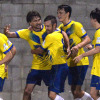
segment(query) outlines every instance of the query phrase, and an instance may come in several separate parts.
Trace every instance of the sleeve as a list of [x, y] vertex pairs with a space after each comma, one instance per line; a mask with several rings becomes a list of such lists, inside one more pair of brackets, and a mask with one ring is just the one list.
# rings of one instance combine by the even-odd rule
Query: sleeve
[[5, 55], [7, 53], [12, 49], [13, 45], [10, 41], [10, 44], [6, 43], [8, 42], [6, 41], [2, 38], [0, 40], [1, 40], [0, 45], [0, 51], [4, 53]]
[[52, 36], [49, 34], [49, 36], [48, 34], [42, 44], [42, 47], [40, 47], [44, 50], [45, 50], [52, 44], [53, 40]]
[[28, 40], [28, 29], [22, 29], [20, 30], [19, 30], [15, 32], [17, 36], [17, 38], [21, 38], [27, 40]]
[[86, 36], [87, 36], [87, 34], [85, 30], [86, 29], [84, 29], [82, 24], [78, 22], [77, 22], [75, 23], [74, 24], [75, 32], [78, 37], [83, 38]]
[[100, 46], [100, 34], [97, 34], [95, 37], [96, 42], [95, 46]]
[[8, 39], [6, 35], [2, 34], [2, 37], [7, 44], [9, 48], [14, 45], [12, 43], [9, 39]]

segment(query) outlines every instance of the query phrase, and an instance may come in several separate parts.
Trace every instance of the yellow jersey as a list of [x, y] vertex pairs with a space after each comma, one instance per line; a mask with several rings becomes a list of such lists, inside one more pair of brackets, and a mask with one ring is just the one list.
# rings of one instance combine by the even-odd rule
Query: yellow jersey
[[[29, 29], [25, 29], [19, 30], [16, 32], [15, 32], [18, 38], [21, 38], [26, 40], [29, 44], [31, 48], [31, 49], [35, 49], [39, 47], [41, 47], [41, 45], [46, 36], [47, 35], [46, 30], [44, 26], [45, 25], [42, 25], [43, 29], [42, 27], [41, 31], [36, 31], [38, 32], [34, 31], [30, 31]], [[50, 70], [51, 68], [51, 63], [49, 57], [47, 53], [45, 53], [42, 55], [38, 54], [40, 55], [34, 54], [33, 55], [33, 59], [31, 69], [42, 70]]]
[[43, 50], [48, 49], [48, 53], [51, 61], [52, 63], [52, 65], [65, 64], [66, 62], [66, 55], [64, 51], [64, 45], [63, 36], [60, 32], [62, 31], [57, 30], [55, 31], [54, 32], [47, 35], [42, 45], [42, 48]]
[[[100, 77], [100, 53], [98, 53], [94, 55], [93, 58], [93, 64], [91, 72], [92, 75], [95, 75]], [[94, 47], [95, 49], [96, 46], [100, 46], [100, 29], [96, 29], [98, 30], [95, 32], [94, 38], [92, 42], [92, 44]]]
[[[65, 25], [61, 24], [58, 28], [59, 28], [67, 33], [67, 35], [68, 35], [71, 48], [80, 43], [81, 41], [82, 43], [82, 39], [86, 36], [87, 36], [87, 34], [83, 27], [81, 23], [73, 21], [70, 21], [69, 23]], [[84, 57], [80, 62], [76, 64], [77, 63], [74, 63], [73, 59], [70, 57], [67, 61], [68, 66], [71, 67], [80, 66], [85, 65], [89, 65], [89, 62], [88, 57]], [[85, 52], [83, 48], [80, 48], [78, 52], [77, 56]]]
[[[0, 60], [2, 60], [6, 55], [13, 47], [13, 45], [9, 40], [4, 34], [0, 33]], [[8, 77], [8, 72], [5, 72], [5, 65], [3, 64], [1, 65], [0, 66], [0, 77], [3, 79]]]

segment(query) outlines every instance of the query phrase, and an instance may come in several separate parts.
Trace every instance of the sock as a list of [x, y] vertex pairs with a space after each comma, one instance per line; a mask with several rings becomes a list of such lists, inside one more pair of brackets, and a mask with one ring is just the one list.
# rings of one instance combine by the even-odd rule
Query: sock
[[99, 98], [96, 100], [100, 100], [100, 96]]
[[1, 97], [0, 100], [3, 100]]
[[85, 91], [83, 98], [82, 96], [81, 100], [95, 100], [89, 95], [91, 94], [89, 94], [86, 92]]
[[61, 96], [57, 95], [56, 94], [56, 98], [53, 100], [64, 100]]

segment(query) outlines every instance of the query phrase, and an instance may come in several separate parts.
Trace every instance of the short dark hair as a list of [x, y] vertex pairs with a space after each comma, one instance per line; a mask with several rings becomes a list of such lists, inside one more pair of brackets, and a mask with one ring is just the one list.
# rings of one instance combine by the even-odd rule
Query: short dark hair
[[90, 16], [90, 18], [96, 19], [98, 22], [99, 24], [100, 22], [100, 9], [99, 8], [95, 8], [97, 9], [91, 11]]
[[26, 17], [26, 20], [28, 23], [32, 21], [33, 18], [37, 16], [38, 18], [39, 16], [41, 20], [41, 18], [40, 14], [36, 11], [29, 11]]
[[44, 19], [44, 22], [51, 20], [52, 25], [56, 23], [57, 26], [57, 21], [56, 17], [52, 15], [49, 15], [45, 17], [47, 18]]
[[65, 9], [64, 10], [67, 14], [69, 11], [69, 19], [71, 17], [72, 9], [69, 5], [59, 5], [58, 7], [58, 11], [59, 10]]

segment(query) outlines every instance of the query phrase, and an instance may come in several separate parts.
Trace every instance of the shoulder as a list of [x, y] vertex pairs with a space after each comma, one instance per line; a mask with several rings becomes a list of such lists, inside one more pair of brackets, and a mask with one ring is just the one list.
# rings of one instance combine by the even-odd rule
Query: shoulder
[[83, 25], [79, 22], [74, 21], [74, 23], [73, 21], [74, 26], [79, 27], [83, 27]]

